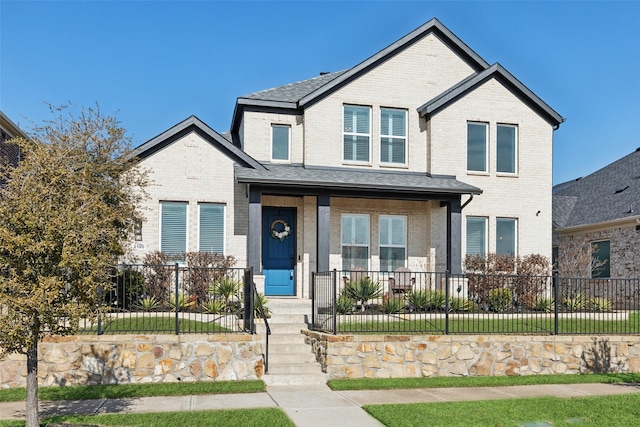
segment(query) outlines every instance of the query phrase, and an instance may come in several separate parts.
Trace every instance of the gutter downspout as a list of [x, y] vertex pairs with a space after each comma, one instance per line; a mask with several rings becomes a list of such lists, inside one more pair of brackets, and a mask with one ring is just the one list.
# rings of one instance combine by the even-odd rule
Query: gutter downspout
[[461, 205], [460, 209], [461, 211], [473, 200], [474, 196], [473, 194], [470, 194], [470, 198], [462, 205]]

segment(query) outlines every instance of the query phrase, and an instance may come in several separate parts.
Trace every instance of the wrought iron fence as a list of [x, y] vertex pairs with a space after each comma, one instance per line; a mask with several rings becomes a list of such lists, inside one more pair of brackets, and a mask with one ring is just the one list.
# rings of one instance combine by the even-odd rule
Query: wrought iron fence
[[394, 272], [362, 271], [331, 271], [314, 274], [312, 280], [313, 329], [330, 333], [391, 332], [459, 334], [469, 333], [478, 334], [640, 334], [640, 279], [607, 279], [563, 278], [555, 276], [532, 276], [501, 274], [492, 275], [476, 274], [454, 274], [434, 272], [412, 272], [405, 269]]
[[254, 320], [254, 288], [252, 272], [246, 269], [228, 268], [223, 269], [188, 267], [177, 264], [169, 265], [127, 264], [114, 269], [110, 286], [102, 291], [104, 310], [98, 321], [93, 323], [85, 322], [81, 332], [102, 334], [109, 333], [234, 333], [255, 331]]

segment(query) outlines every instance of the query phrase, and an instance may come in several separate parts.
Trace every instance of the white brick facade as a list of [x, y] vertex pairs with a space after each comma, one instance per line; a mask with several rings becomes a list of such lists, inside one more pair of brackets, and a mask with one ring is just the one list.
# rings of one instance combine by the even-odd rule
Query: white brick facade
[[[495, 252], [495, 219], [517, 218], [517, 252], [521, 255], [534, 253], [551, 256], [551, 181], [553, 124], [528, 102], [495, 77], [489, 78], [434, 114], [423, 117], [419, 111], [422, 106], [490, 66], [438, 24], [427, 23], [422, 36], [417, 29], [415, 40], [398, 42], [345, 74], [349, 77], [306, 105], [278, 104], [280, 99], [269, 103], [259, 96], [246, 105], [239, 101], [232, 131], [242, 151], [268, 168], [271, 162], [271, 129], [274, 124], [290, 127], [290, 164], [316, 168], [327, 168], [328, 177], [332, 168], [455, 177], [458, 181], [483, 190], [462, 211], [458, 250], [465, 254], [465, 219], [467, 215], [488, 217], [488, 252]], [[136, 251], [138, 255], [159, 248], [159, 201], [181, 201], [189, 203], [188, 251], [197, 251], [197, 204], [201, 202], [225, 203], [226, 209], [225, 253], [237, 257], [239, 266], [254, 265], [251, 260], [260, 256], [261, 236], [249, 238], [257, 235], [249, 203], [250, 185], [238, 184], [234, 172], [234, 160], [225, 147], [215, 146], [193, 132], [177, 140], [144, 160], [141, 165], [151, 170], [154, 184], [148, 189], [152, 199], [145, 205], [147, 219], [143, 228], [143, 249]], [[442, 271], [446, 269], [452, 231], [447, 229], [450, 218], [440, 200], [467, 202], [470, 193], [434, 193], [434, 197], [395, 197], [388, 193], [376, 199], [352, 194], [330, 194], [328, 265], [330, 269], [342, 267], [341, 218], [343, 214], [367, 214], [370, 222], [369, 269], [380, 269], [379, 215], [401, 215], [407, 218], [406, 266], [415, 271]], [[318, 195], [288, 189], [280, 194], [280, 183], [273, 183], [271, 188], [256, 181], [261, 190], [260, 209], [267, 206], [296, 208], [295, 295], [308, 297], [311, 273], [318, 270], [321, 246]], [[370, 107], [370, 140], [369, 161], [356, 163], [343, 160], [343, 115], [345, 104]], [[381, 108], [406, 110], [408, 140], [405, 166], [381, 163]], [[467, 173], [467, 124], [470, 120], [489, 124], [488, 173]], [[496, 173], [496, 124], [517, 125], [517, 173], [507, 176]], [[439, 31], [428, 31], [431, 24]]]

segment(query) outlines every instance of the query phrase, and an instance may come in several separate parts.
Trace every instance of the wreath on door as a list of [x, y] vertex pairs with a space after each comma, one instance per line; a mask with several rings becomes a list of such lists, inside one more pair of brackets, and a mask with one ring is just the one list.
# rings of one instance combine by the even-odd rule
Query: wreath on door
[[290, 235], [292, 230], [288, 223], [282, 219], [277, 219], [272, 222], [270, 229], [271, 233], [271, 237], [280, 240], [281, 242], [287, 239]]

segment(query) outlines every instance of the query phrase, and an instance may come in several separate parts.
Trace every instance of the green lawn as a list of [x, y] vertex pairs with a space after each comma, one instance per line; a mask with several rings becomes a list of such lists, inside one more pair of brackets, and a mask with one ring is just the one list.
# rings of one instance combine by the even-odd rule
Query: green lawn
[[[148, 427], [189, 426], [206, 427], [211, 426], [240, 427], [254, 426], [267, 427], [285, 427], [294, 425], [284, 412], [278, 408], [260, 408], [256, 409], [221, 410], [211, 411], [193, 411], [158, 413], [110, 414], [91, 416], [56, 416], [43, 419], [41, 424], [46, 425], [53, 423], [88, 424], [104, 426], [139, 426]], [[25, 425], [25, 421], [0, 421], [0, 427], [21, 427]]]
[[638, 425], [640, 418], [640, 394], [576, 398], [534, 398], [481, 401], [383, 405], [375, 405], [365, 406], [364, 409], [388, 427], [420, 426], [441, 427], [471, 426], [476, 427], [537, 426], [599, 426], [624, 427]]
[[[175, 383], [131, 384], [103, 385], [74, 386], [60, 387], [39, 387], [39, 400], [74, 400], [112, 398], [125, 398], [159, 396], [169, 396], [214, 394], [247, 393], [263, 392], [266, 390], [264, 382], [259, 380], [251, 381], [223, 381], [209, 382]], [[26, 399], [26, 389], [22, 388], [0, 389], [0, 402], [19, 401]]]
[[[101, 323], [101, 331], [106, 334], [139, 333], [175, 333], [175, 317], [150, 314], [144, 316], [114, 317]], [[230, 332], [230, 329], [226, 328], [215, 322], [203, 322], [190, 319], [184, 319], [180, 318], [178, 323], [180, 333], [218, 333]], [[89, 328], [80, 329], [77, 333], [84, 334], [97, 334], [97, 326], [95, 325]]]
[[[358, 315], [340, 316], [337, 331], [347, 333], [424, 333], [441, 334], [446, 332], [446, 321], [444, 316], [433, 313], [425, 313], [408, 316], [405, 320], [401, 315]], [[510, 317], [494, 314], [480, 315], [470, 314], [462, 316], [452, 315], [449, 320], [449, 333], [477, 334], [498, 333], [526, 333], [549, 334], [554, 332], [554, 319], [552, 315], [543, 313], [530, 317], [514, 315]], [[609, 313], [591, 313], [596, 317], [592, 319], [580, 319], [577, 312], [574, 318], [560, 318], [558, 322], [558, 333], [563, 334], [640, 334], [640, 316], [638, 312], [630, 312], [627, 320], [600, 320], [596, 316], [604, 316]]]
[[595, 374], [573, 375], [544, 375], [510, 376], [446, 377], [418, 378], [410, 378], [338, 379], [328, 380], [328, 386], [334, 390], [369, 390], [392, 389], [427, 388], [460, 387], [490, 387], [524, 385], [553, 384], [605, 383], [640, 383], [640, 373], [620, 374]]

